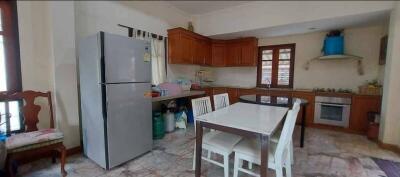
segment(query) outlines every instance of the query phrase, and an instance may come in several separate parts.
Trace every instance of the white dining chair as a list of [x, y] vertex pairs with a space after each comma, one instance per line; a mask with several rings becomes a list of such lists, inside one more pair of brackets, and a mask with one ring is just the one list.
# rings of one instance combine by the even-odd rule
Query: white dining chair
[[[295, 124], [295, 121], [300, 108], [299, 104], [296, 100], [295, 106], [294, 104], [293, 109], [288, 112], [284, 124], [281, 135], [277, 144], [272, 142], [270, 144], [269, 148], [268, 163], [268, 167], [275, 170], [277, 177], [283, 177], [283, 172], [282, 168], [285, 167], [286, 175], [288, 177], [292, 177], [291, 169], [290, 148], [289, 148]], [[240, 171], [255, 176], [261, 176], [241, 166], [243, 160], [256, 164], [260, 165], [261, 161], [260, 157], [261, 153], [261, 148], [259, 139], [244, 139], [234, 147], [235, 156], [234, 167], [234, 177], [238, 177], [238, 172]]]
[[229, 97], [228, 93], [224, 93], [222, 94], [218, 94], [213, 96], [214, 100], [214, 109], [216, 110], [226, 107], [230, 105], [229, 101]]
[[[271, 141], [275, 143], [278, 143], [282, 130], [283, 129], [279, 129], [279, 130], [275, 132], [271, 138]], [[293, 148], [294, 150], [293, 144], [293, 140], [291, 139], [289, 147], [290, 149], [290, 155], [291, 163], [293, 166], [294, 162], [294, 157]], [[296, 99], [294, 104], [293, 105], [292, 109], [300, 109], [300, 105], [301, 101], [300, 99]], [[296, 116], [296, 119], [294, 120], [296, 123], [297, 118]]]
[[[223, 132], [217, 131], [210, 131], [203, 134], [202, 147], [207, 153], [207, 157], [200, 157], [204, 160], [213, 164], [224, 168], [224, 176], [227, 177], [229, 176], [229, 156], [233, 151], [234, 146], [241, 140], [240, 136]], [[197, 117], [211, 112], [211, 104], [210, 97], [205, 97], [201, 98], [193, 99], [192, 100], [193, 115], [195, 122]], [[223, 161], [222, 163], [212, 159], [211, 157], [211, 153], [215, 153], [223, 156]], [[195, 149], [194, 147], [193, 164], [193, 171], [195, 168]]]

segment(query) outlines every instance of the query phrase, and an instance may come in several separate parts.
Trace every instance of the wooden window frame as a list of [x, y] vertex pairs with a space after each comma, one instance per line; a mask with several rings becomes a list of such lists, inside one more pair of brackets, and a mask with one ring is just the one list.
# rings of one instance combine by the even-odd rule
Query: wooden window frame
[[3, 35], [4, 43], [4, 48], [6, 64], [7, 80], [7, 92], [17, 92], [22, 90], [21, 68], [20, 59], [19, 37], [18, 30], [18, 23], [17, 8], [16, 1], [1, 1], [0, 3], [2, 22], [3, 31], [0, 31], [0, 34]]
[[[0, 33], [3, 37], [4, 52], [6, 73], [7, 77], [6, 79], [7, 83], [7, 92], [9, 94], [22, 91], [21, 63], [20, 58], [20, 51], [18, 25], [17, 5], [17, 1], [0, 1], [2, 31]], [[20, 129], [12, 131], [10, 129], [10, 122], [6, 122], [6, 133], [9, 134], [23, 132], [25, 128], [24, 126], [22, 113], [20, 111], [19, 115], [20, 121]], [[5, 115], [9, 115], [9, 101], [5, 101], [6, 109]], [[18, 101], [21, 108], [23, 104], [23, 100], [10, 100], [13, 101]]]
[[[272, 66], [271, 77], [271, 81], [270, 88], [293, 88], [294, 71], [295, 57], [295, 53], [296, 45], [295, 43], [292, 43], [288, 44], [273, 45], [265, 46], [260, 46], [258, 50], [258, 55], [257, 76], [257, 87], [263, 87], [268, 88], [268, 84], [263, 84], [261, 83], [262, 73], [262, 51], [265, 50], [272, 50], [273, 52]], [[278, 77], [279, 55], [279, 49], [289, 49], [287, 48], [291, 49], [290, 57], [289, 84], [290, 85], [278, 85]]]

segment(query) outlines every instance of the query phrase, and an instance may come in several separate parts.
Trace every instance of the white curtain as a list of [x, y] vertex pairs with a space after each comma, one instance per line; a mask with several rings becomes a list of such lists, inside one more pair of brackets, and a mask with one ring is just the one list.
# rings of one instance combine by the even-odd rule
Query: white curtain
[[[165, 37], [161, 40], [153, 38], [147, 33], [148, 34], [144, 36], [142, 35], [134, 35], [133, 37], [138, 38], [136, 39], [146, 40], [151, 42], [151, 59], [152, 79], [152, 84], [157, 85], [162, 83], [166, 81], [166, 73], [165, 52], [165, 42], [164, 44]], [[135, 30], [135, 34], [137, 34], [136, 32]]]
[[152, 84], [157, 85], [162, 83], [166, 81], [166, 70], [165, 65], [166, 67], [165, 58], [165, 45], [164, 40], [166, 39], [161, 40], [157, 39], [151, 39], [151, 43], [152, 53], [151, 52], [152, 58], [151, 62], [152, 68]]

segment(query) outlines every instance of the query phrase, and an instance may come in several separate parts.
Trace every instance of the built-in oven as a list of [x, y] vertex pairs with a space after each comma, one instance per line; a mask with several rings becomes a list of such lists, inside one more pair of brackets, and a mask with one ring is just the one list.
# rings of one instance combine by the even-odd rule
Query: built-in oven
[[343, 127], [348, 127], [349, 123], [350, 114], [351, 102], [351, 98], [336, 97], [316, 96], [315, 99], [315, 106], [314, 123], [321, 124], [331, 125]]

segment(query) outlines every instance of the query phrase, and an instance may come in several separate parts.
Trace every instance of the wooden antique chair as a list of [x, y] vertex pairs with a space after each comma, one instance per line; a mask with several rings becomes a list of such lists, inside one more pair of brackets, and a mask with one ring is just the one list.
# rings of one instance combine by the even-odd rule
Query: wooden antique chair
[[[54, 121], [52, 105], [51, 92], [45, 92], [47, 93], [33, 91], [29, 91], [17, 92], [6, 96], [8, 100], [23, 100], [24, 104], [21, 110], [23, 117], [23, 125], [25, 125], [25, 132], [12, 135], [6, 140], [7, 154], [6, 166], [9, 176], [14, 177], [15, 175], [13, 168], [13, 162], [18, 161], [36, 154], [42, 154], [50, 152], [53, 156], [53, 163], [55, 163], [55, 156], [58, 152], [61, 157], [61, 172], [62, 176], [66, 176], [66, 172], [64, 168], [66, 155], [66, 149], [63, 143], [63, 134], [55, 129], [54, 128]], [[39, 97], [47, 98], [48, 103], [50, 110], [49, 112], [50, 116], [50, 128], [39, 130], [37, 126], [39, 120], [38, 115], [41, 109], [42, 108], [34, 103], [35, 99]], [[4, 100], [4, 94], [0, 94], [0, 100]]]

